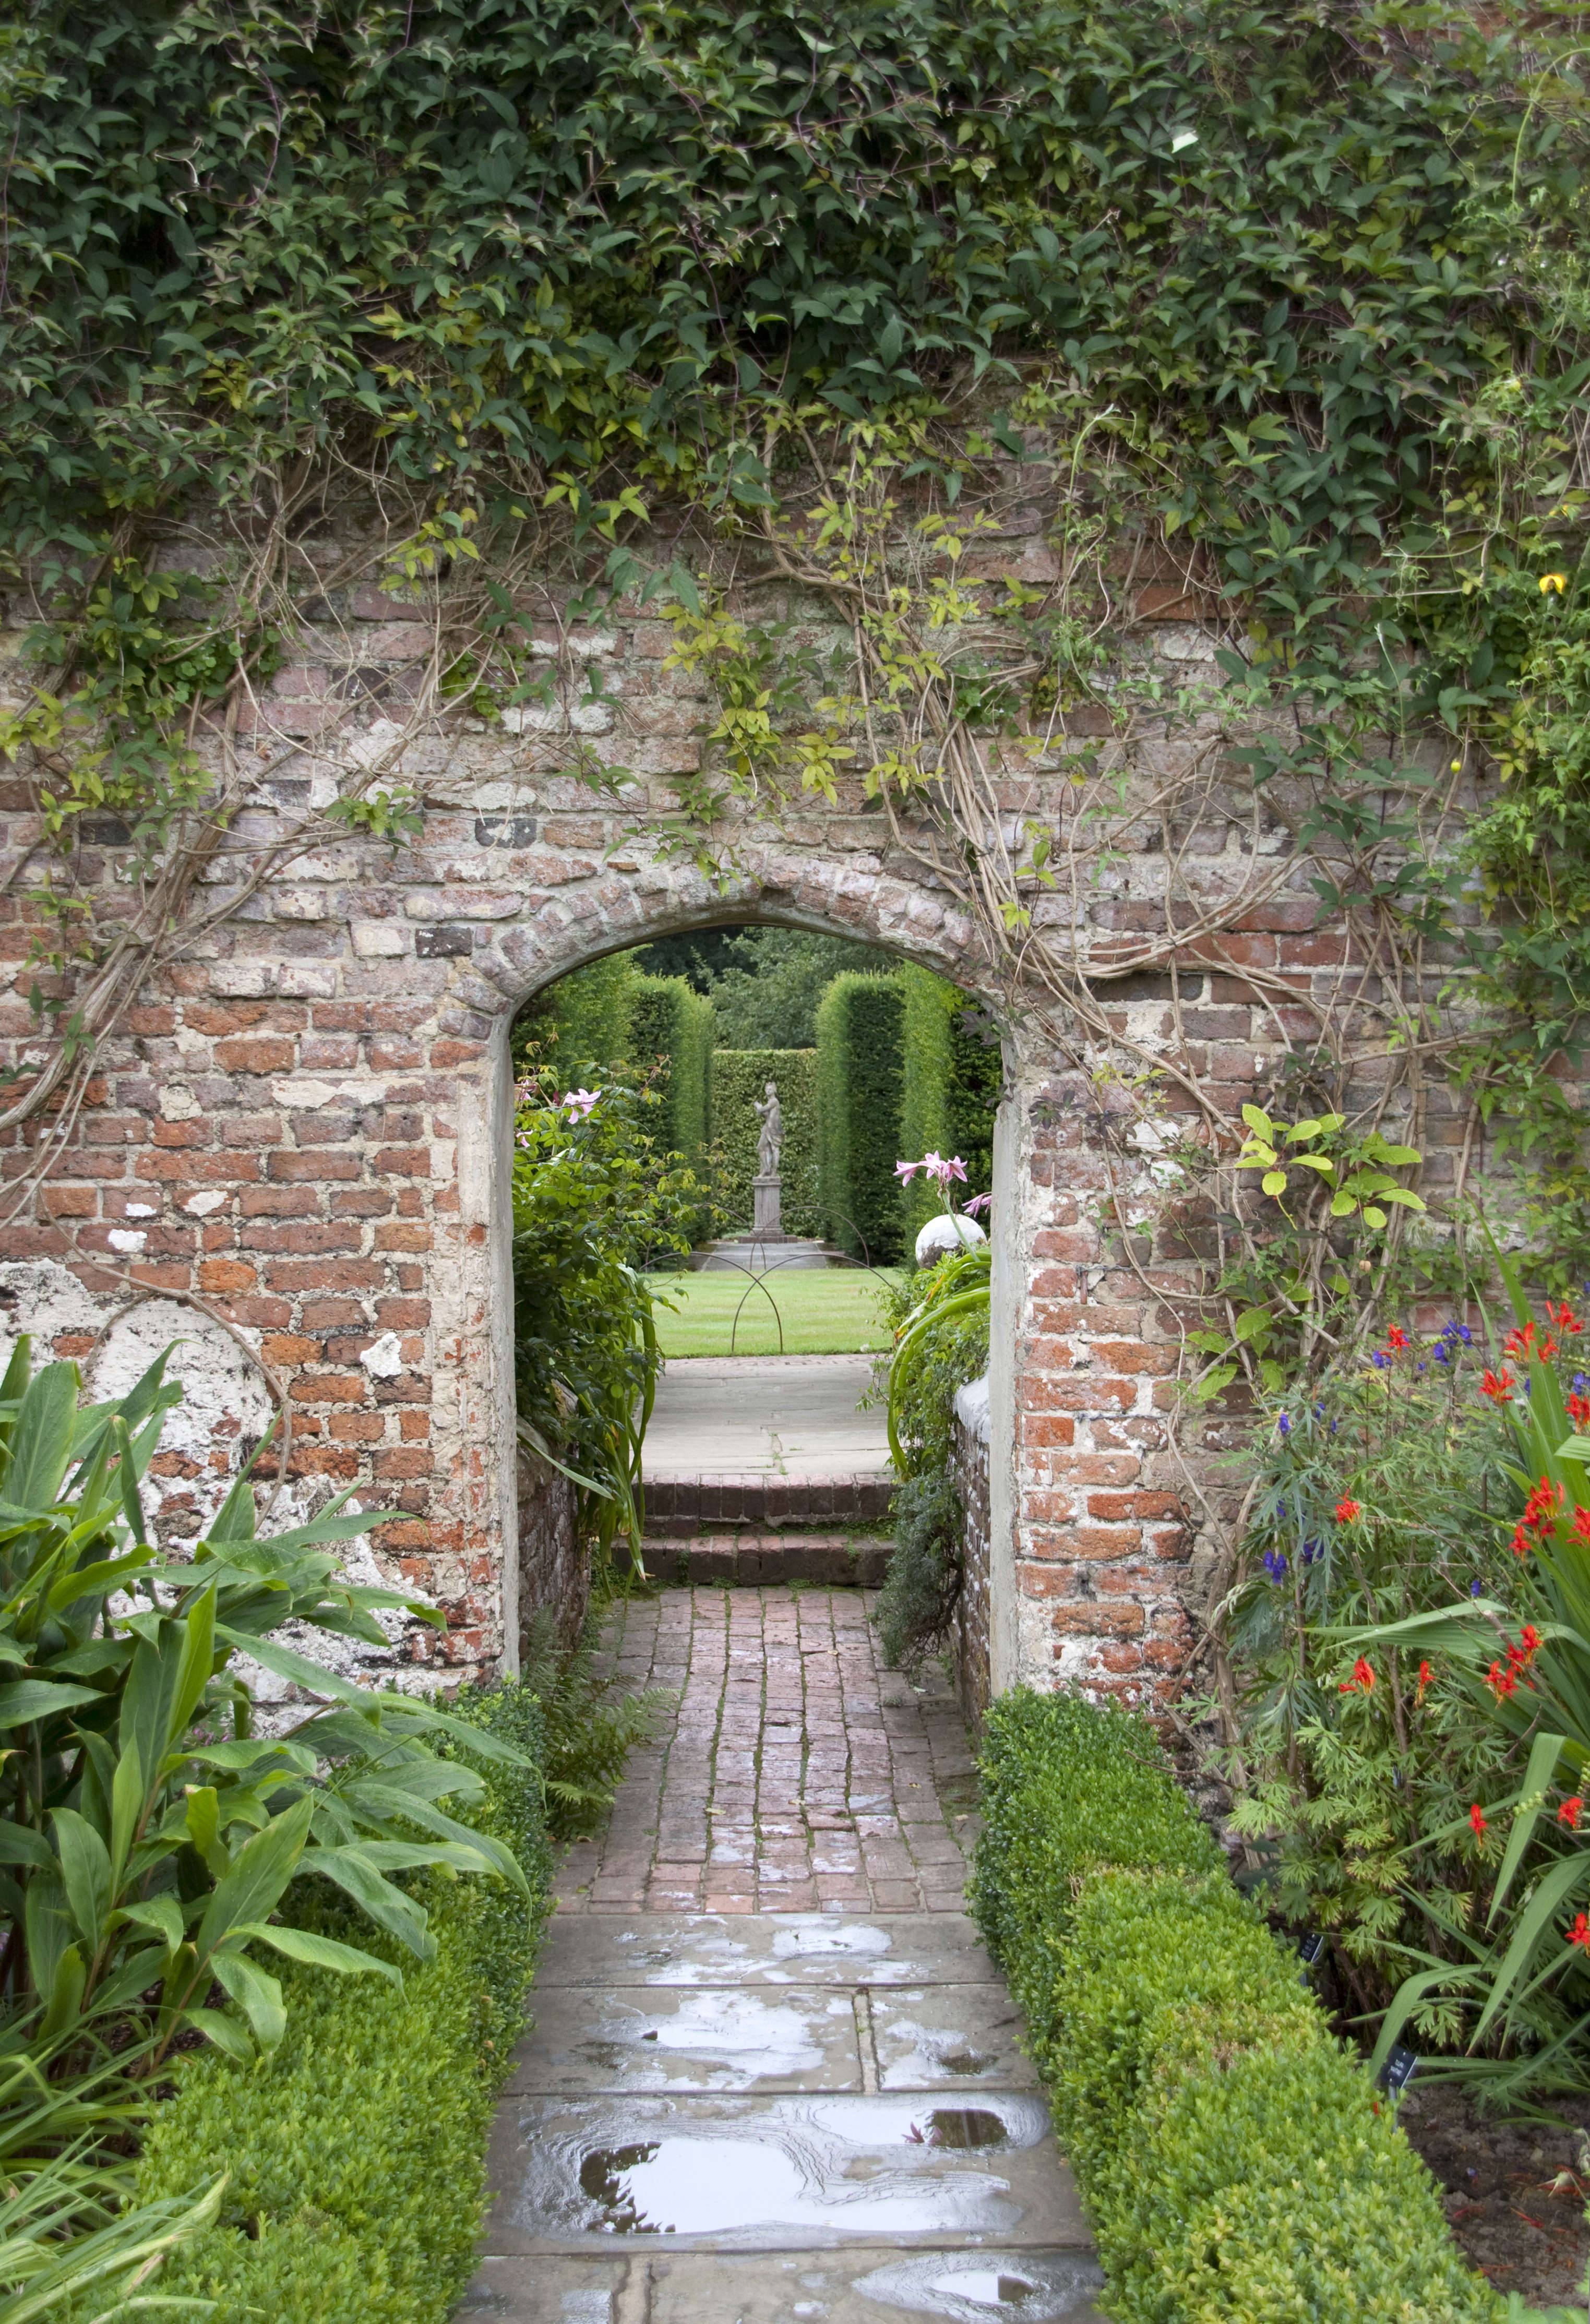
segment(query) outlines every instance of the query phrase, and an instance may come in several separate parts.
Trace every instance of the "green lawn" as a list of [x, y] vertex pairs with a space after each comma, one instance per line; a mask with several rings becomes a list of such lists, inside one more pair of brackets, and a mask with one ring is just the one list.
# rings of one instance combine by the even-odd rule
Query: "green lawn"
[[718, 1271], [652, 1276], [649, 1280], [656, 1300], [656, 1323], [662, 1351], [666, 1356], [708, 1356], [825, 1353], [883, 1351], [890, 1342], [880, 1311], [881, 1286], [877, 1276], [856, 1269], [789, 1269], [776, 1271], [759, 1286], [744, 1274]]

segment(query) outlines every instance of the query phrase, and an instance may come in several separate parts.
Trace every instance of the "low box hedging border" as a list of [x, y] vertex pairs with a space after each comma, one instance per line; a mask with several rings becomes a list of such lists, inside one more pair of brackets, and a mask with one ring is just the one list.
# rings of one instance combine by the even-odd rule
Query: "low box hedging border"
[[290, 1891], [292, 1917], [354, 1939], [403, 1968], [402, 1992], [380, 1980], [304, 1970], [283, 1974], [288, 2027], [278, 2050], [249, 2069], [211, 2052], [193, 2052], [179, 2066], [176, 2093], [151, 2117], [138, 2169], [135, 2200], [148, 2202], [208, 2182], [220, 2168], [230, 2173], [218, 2225], [167, 2263], [158, 2291], [213, 2301], [212, 2324], [442, 2324], [473, 2273], [485, 2201], [485, 2143], [491, 2115], [522, 2025], [522, 2007], [550, 1900], [550, 1864], [541, 1787], [541, 1713], [533, 1694], [513, 1680], [485, 1695], [466, 1693], [450, 1707], [528, 1749], [537, 1764], [527, 1770], [478, 1761], [488, 1789], [469, 1819], [513, 1846], [531, 1884], [532, 1903], [503, 1881], [430, 1874], [422, 1884], [438, 1954], [421, 1965], [361, 1923], [353, 1927], [339, 1899]]
[[990, 1711], [981, 1766], [982, 1830], [969, 1895], [974, 1914], [1027, 2015], [1031, 2046], [1092, 2221], [1108, 2281], [1105, 2305], [1116, 2324], [1499, 2324], [1506, 2305], [1463, 2261], [1450, 2237], [1433, 2182], [1348, 2046], [1334, 2038], [1293, 1955], [1229, 1880], [1217, 1846], [1190, 1809], [1147, 1721], [1119, 1708], [1021, 1690], [1003, 1698]]

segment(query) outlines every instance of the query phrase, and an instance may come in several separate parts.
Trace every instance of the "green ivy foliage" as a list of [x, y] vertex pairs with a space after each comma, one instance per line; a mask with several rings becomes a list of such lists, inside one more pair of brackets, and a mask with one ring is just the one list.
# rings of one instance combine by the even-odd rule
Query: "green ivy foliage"
[[[754, 521], [807, 458], [841, 475], [898, 428], [897, 483], [931, 475], [949, 500], [992, 461], [1038, 459], [1069, 481], [1072, 529], [1106, 549], [1167, 534], [1241, 635], [1225, 657], [1232, 708], [1259, 715], [1251, 773], [1306, 778], [1315, 804], [1297, 836], [1346, 851], [1322, 900], [1391, 916], [1409, 939], [1451, 929], [1462, 865], [1423, 862], [1417, 806], [1499, 755], [1509, 788], [1470, 852], [1502, 940], [1471, 945], [1495, 1020], [1463, 1062], [1539, 1166], [1546, 1231], [1584, 1220], [1574, 1136], [1548, 1065], [1581, 1032], [1590, 963], [1583, 871], [1556, 863], [1584, 817], [1585, 506], [1575, 416], [1590, 369], [1590, 296], [1580, 235], [1586, 144], [1582, 50], [1515, 0], [1478, 14], [1435, 0], [1185, 0], [1169, 10], [1061, 0], [883, 0], [864, 10], [552, 0], [506, 11], [495, 0], [276, 1], [241, 16], [210, 0], [56, 4], [5, 27], [0, 54], [10, 124], [0, 421], [0, 538], [39, 586], [54, 691], [0, 734], [56, 753], [43, 806], [63, 842], [78, 812], [106, 803], [154, 833], [203, 787], [188, 740], [190, 713], [279, 650], [258, 589], [230, 601], [231, 572], [163, 572], [163, 541], [205, 504], [236, 516], [235, 545], [268, 509], [306, 531], [361, 477], [411, 510], [399, 577], [512, 553], [571, 512], [590, 588], [648, 586], [699, 604], [687, 561], [649, 571], [641, 530], [661, 500]], [[1034, 615], [1061, 678], [1097, 607]], [[741, 659], [764, 697], [775, 641], [747, 628]]]

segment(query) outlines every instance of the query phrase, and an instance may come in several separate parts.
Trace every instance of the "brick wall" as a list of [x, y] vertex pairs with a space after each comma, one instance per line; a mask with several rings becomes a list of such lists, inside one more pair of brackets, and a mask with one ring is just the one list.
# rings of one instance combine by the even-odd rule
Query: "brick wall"
[[[776, 824], [731, 802], [718, 873], [698, 866], [669, 779], [697, 769], [710, 709], [689, 678], [663, 669], [670, 632], [642, 612], [563, 641], [564, 707], [518, 711], [490, 730], [461, 711], [407, 745], [393, 717], [426, 633], [410, 610], [364, 588], [337, 595], [240, 741], [256, 753], [257, 798], [239, 837], [259, 843], [335, 788], [340, 749], [388, 754], [421, 793], [424, 829], [406, 846], [349, 838], [301, 855], [163, 973], [126, 1019], [32, 1205], [0, 1230], [0, 1261], [53, 1268], [99, 1315], [140, 1286], [199, 1294], [248, 1336], [286, 1388], [294, 1418], [293, 1489], [302, 1497], [349, 1484], [391, 1516], [374, 1540], [382, 1565], [446, 1609], [440, 1646], [421, 1632], [404, 1650], [468, 1671], [512, 1659], [520, 1616], [507, 1247], [511, 1019], [533, 991], [610, 948], [737, 918], [864, 937], [927, 964], [983, 998], [1006, 1025], [1007, 1084], [995, 1225], [1006, 1290], [997, 1294], [987, 1625], [993, 1682], [1079, 1680], [1135, 1692], [1175, 1670], [1190, 1641], [1183, 1582], [1194, 1536], [1163, 1442], [1173, 1376], [1172, 1300], [1196, 1282], [1186, 1259], [1121, 1245], [1100, 1220], [1111, 1186], [1141, 1167], [1109, 1088], [1041, 1046], [1029, 1008], [1007, 1004], [957, 904], [865, 799], [859, 773], [841, 777], [836, 801], [799, 801]], [[1189, 950], [1177, 979], [1142, 975], [1103, 987], [1116, 1025], [1167, 1054], [1179, 1043], [1238, 1111], [1354, 968], [1345, 928], [1320, 929], [1307, 866], [1286, 866], [1286, 825], [1233, 790], [1228, 819], [1205, 828], [1182, 867], [1204, 903], [1244, 893], [1260, 856], [1280, 872], [1277, 891]], [[1157, 924], [1169, 876], [1165, 834], [1147, 816], [1121, 829], [1119, 859], [1084, 902], [1101, 943]], [[1057, 822], [1070, 794], [1065, 733], [1043, 758], [1012, 744], [995, 769], [1002, 810]], [[1172, 622], [1158, 641], [1179, 682], [1215, 675], [1206, 638]], [[1456, 1111], [1432, 1089], [1421, 1135], [1439, 1186], [1461, 1136]], [[26, 788], [0, 792], [12, 873], [38, 838]], [[25, 878], [0, 890], [0, 945], [20, 964], [29, 941]], [[37, 1158], [46, 1126], [33, 1120], [0, 1150], [0, 1173], [14, 1185]], [[214, 1416], [213, 1454], [223, 1468], [248, 1427], [239, 1395]], [[622, 797], [596, 793], [575, 765], [576, 740], [622, 772]], [[0, 1008], [0, 1034], [24, 1055], [34, 1029], [20, 991]], [[1128, 772], [1147, 799], [1171, 745], [1161, 739]], [[106, 910], [119, 909], [113, 829], [103, 851]], [[1290, 1009], [1253, 978], [1280, 975], [1298, 996]], [[86, 1344], [80, 1317], [52, 1338], [63, 1352]], [[1204, 749], [1210, 731], [1194, 719], [1175, 747]], [[600, 674], [602, 699], [577, 699], [586, 668]], [[224, 855], [212, 870], [215, 896], [239, 875]], [[1056, 897], [1039, 908], [1058, 925], [1074, 906]]]

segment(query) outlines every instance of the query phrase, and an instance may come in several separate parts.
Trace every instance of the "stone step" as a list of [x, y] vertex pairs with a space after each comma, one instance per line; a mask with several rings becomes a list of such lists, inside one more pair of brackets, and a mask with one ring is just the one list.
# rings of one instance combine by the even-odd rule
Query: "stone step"
[[649, 1536], [642, 1545], [647, 1572], [659, 1581], [736, 1586], [785, 1585], [796, 1581], [827, 1586], [876, 1588], [882, 1585], [893, 1544], [889, 1536], [857, 1532], [742, 1529], [736, 1531]]
[[648, 1478], [645, 1486], [645, 1516], [647, 1535], [692, 1537], [709, 1528], [730, 1526], [768, 1530], [817, 1524], [868, 1529], [886, 1525], [896, 1480], [889, 1471], [792, 1477], [763, 1472]]

